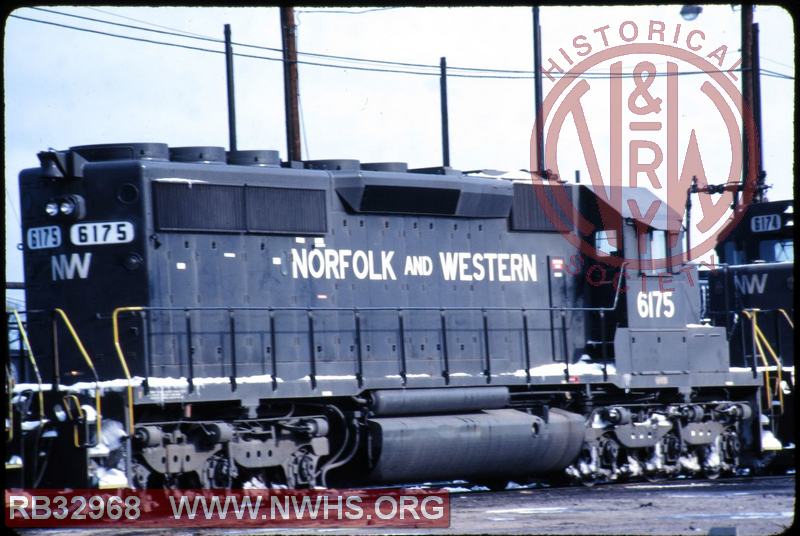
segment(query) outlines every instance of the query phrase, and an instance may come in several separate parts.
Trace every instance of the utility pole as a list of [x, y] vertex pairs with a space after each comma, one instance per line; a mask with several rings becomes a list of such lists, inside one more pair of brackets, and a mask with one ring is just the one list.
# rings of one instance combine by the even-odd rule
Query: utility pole
[[761, 84], [759, 38], [759, 26], [757, 22], [752, 25], [753, 33], [752, 39], [753, 43], [752, 54], [753, 78], [753, 99], [754, 103], [753, 112], [753, 118], [755, 134], [755, 153], [756, 189], [754, 202], [760, 202], [767, 201], [765, 194], [767, 188], [765, 183], [766, 175], [763, 162], [763, 147], [761, 105]]
[[231, 36], [231, 29], [230, 24], [224, 24], [224, 31], [225, 48], [226, 64], [227, 92], [228, 112], [229, 140], [229, 151], [237, 151], [236, 128], [235, 97], [234, 86], [233, 59]]
[[[765, 192], [768, 188], [765, 182], [766, 176], [763, 163], [763, 149], [761, 117], [761, 100], [759, 34], [758, 24], [753, 23], [754, 7], [753, 3], [742, 3], [741, 8], [741, 66], [742, 80], [741, 84], [742, 104], [742, 179], [733, 199], [733, 209], [738, 205], [738, 192], [748, 188], [750, 184], [755, 183], [752, 187], [753, 194], [752, 203], [766, 202]], [[684, 5], [681, 11], [681, 16], [690, 21], [695, 19], [702, 11], [702, 7], [697, 5]]]
[[542, 107], [543, 96], [542, 96], [541, 51], [541, 30], [539, 20], [539, 7], [534, 5], [532, 9], [533, 21], [534, 81], [535, 91], [535, 139], [537, 159], [537, 169], [531, 171], [538, 173], [540, 177], [547, 178], [545, 166]]
[[287, 158], [289, 162], [302, 160], [299, 119], [299, 95], [297, 65], [296, 29], [293, 6], [281, 6], [280, 11], [282, 34], [284, 78], [284, 88], [286, 123], [287, 149]]
[[449, 138], [448, 102], [447, 99], [447, 66], [445, 57], [440, 57], [440, 90], [441, 112], [442, 151], [443, 153], [443, 167], [450, 167]]
[[[753, 35], [752, 31], [753, 21], [753, 4], [741, 4], [741, 18], [742, 90], [743, 110], [742, 133], [742, 182], [744, 186], [756, 180], [755, 158], [755, 144], [754, 119], [755, 115], [753, 93]], [[754, 190], [753, 202], [757, 202], [759, 191]]]

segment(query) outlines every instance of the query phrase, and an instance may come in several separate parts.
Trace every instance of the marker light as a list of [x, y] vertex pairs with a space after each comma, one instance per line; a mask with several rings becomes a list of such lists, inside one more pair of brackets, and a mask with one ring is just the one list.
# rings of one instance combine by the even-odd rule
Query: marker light
[[68, 200], [60, 203], [60, 212], [65, 215], [72, 215], [75, 210], [75, 204], [72, 200]]
[[59, 211], [59, 207], [57, 203], [53, 202], [48, 202], [46, 205], [45, 210], [47, 214], [48, 215], [52, 217], [57, 215]]

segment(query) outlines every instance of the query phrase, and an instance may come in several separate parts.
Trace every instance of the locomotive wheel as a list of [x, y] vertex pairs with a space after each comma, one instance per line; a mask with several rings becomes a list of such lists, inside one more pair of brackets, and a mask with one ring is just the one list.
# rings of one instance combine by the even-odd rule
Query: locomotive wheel
[[317, 469], [318, 458], [310, 452], [307, 447], [303, 447], [294, 452], [286, 468], [286, 483], [289, 489], [313, 488], [317, 485], [320, 472]]
[[614, 438], [610, 434], [606, 434], [599, 442], [599, 460], [602, 468], [609, 471], [613, 474], [617, 472], [620, 458], [621, 447]]
[[[711, 457], [713, 446], [706, 446], [703, 450], [703, 454], [702, 473], [704, 477], [710, 480], [716, 480], [722, 475], [722, 466], [721, 461], [713, 466], [707, 464], [706, 461]], [[720, 458], [722, 453], [717, 453]]]
[[722, 457], [729, 466], [730, 472], [735, 474], [739, 465], [741, 450], [741, 442], [736, 431], [731, 429], [724, 432], [722, 436], [721, 453]]
[[678, 473], [678, 459], [680, 455], [681, 445], [680, 439], [674, 432], [669, 432], [660, 440], [660, 446], [663, 458], [663, 469], [648, 473], [644, 477], [651, 482], [660, 482], [668, 480]]
[[227, 489], [231, 488], [234, 480], [238, 475], [237, 469], [235, 464], [231, 464], [228, 458], [223, 452], [219, 452], [207, 460], [205, 468], [201, 477], [203, 488], [212, 488]]
[[150, 487], [153, 487], [151, 483], [153, 476], [152, 472], [144, 465], [136, 462], [134, 462], [131, 467], [132, 473], [132, 484], [134, 489], [146, 489]]

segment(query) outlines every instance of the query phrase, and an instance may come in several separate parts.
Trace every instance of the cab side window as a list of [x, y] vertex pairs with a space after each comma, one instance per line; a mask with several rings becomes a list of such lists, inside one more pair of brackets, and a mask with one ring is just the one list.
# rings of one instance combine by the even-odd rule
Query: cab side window
[[639, 269], [640, 273], [651, 275], [672, 271], [671, 263], [664, 261], [670, 258], [670, 245], [667, 231], [649, 228], [646, 231], [638, 233], [638, 255], [640, 268]]
[[725, 263], [731, 265], [744, 264], [746, 256], [742, 248], [735, 243], [731, 241], [724, 243]]
[[618, 256], [621, 250], [620, 237], [617, 231], [612, 229], [613, 230], [600, 230], [595, 233], [595, 249], [600, 257]]

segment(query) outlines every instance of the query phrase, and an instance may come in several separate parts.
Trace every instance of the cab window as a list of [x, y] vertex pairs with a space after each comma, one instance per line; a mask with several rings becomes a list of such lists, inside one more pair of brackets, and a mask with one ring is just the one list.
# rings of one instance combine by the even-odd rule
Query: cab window
[[793, 240], [789, 239], [775, 239], [771, 240], [765, 240], [759, 243], [759, 255], [758, 259], [767, 262], [780, 262], [793, 261]]
[[[667, 231], [655, 229], [648, 229], [647, 231], [639, 235], [638, 243], [640, 267], [640, 272], [649, 275], [658, 275], [656, 274], [670, 271], [670, 267], [665, 267], [664, 262], [670, 255]], [[656, 267], [656, 261], [658, 261], [658, 267]]]
[[618, 255], [620, 250], [619, 237], [616, 230], [600, 230], [595, 233], [595, 248], [599, 256], [605, 257]]
[[725, 263], [732, 265], [745, 264], [745, 255], [744, 251], [740, 248], [733, 242], [725, 242], [724, 247]]

